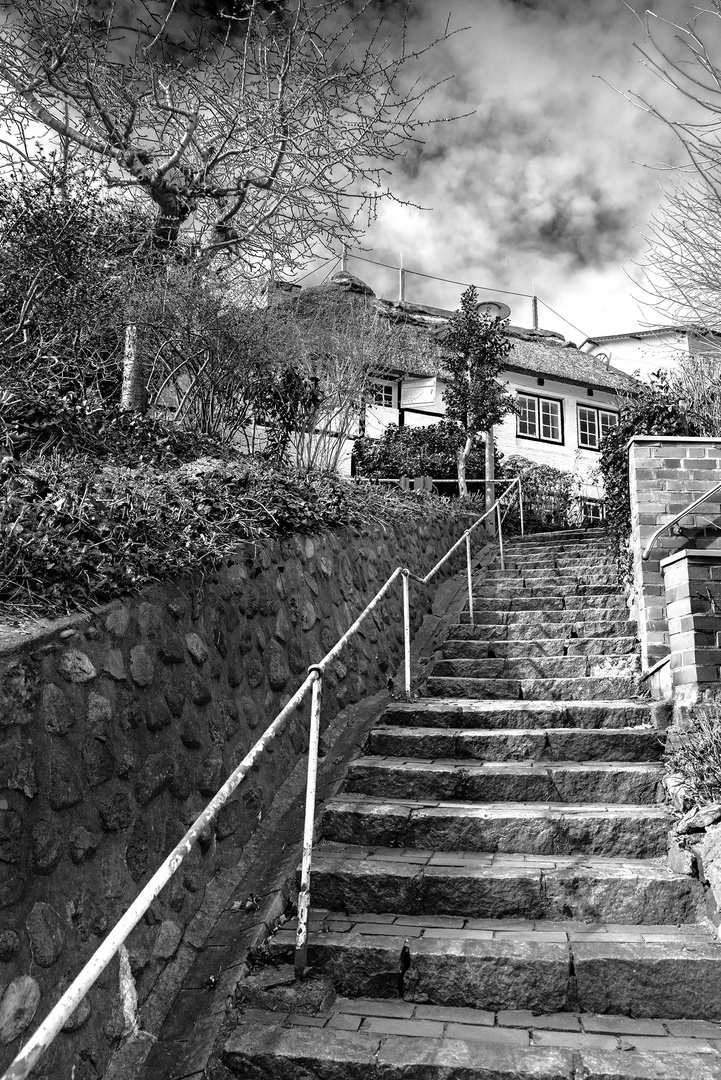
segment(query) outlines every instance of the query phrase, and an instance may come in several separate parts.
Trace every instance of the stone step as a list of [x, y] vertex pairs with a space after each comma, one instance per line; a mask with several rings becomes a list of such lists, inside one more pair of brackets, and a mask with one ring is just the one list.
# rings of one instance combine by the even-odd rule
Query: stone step
[[535, 619], [524, 622], [509, 623], [507, 619], [500, 623], [479, 622], [469, 623], [468, 612], [459, 613], [459, 622], [449, 627], [448, 637], [454, 640], [479, 640], [489, 642], [510, 640], [517, 641], [538, 640], [542, 635], [544, 639], [555, 638], [584, 640], [589, 638], [627, 636], [636, 632], [636, 621], [624, 618], [617, 618], [582, 621], [570, 620], [563, 622], [547, 622], [541, 627]]
[[664, 737], [650, 725], [645, 727], [590, 729], [567, 727], [505, 729], [486, 731], [446, 728], [384, 726], [373, 729], [369, 734], [368, 749], [370, 754], [401, 758], [440, 759], [467, 759], [490, 762], [517, 761], [660, 761], [664, 751]]
[[610, 655], [617, 656], [636, 653], [638, 646], [638, 639], [634, 636], [620, 637], [592, 638], [540, 638], [523, 641], [485, 641], [456, 639], [450, 638], [445, 641], [441, 650], [444, 659], [465, 658], [483, 659], [496, 657], [511, 658], [537, 657], [592, 656]]
[[[546, 636], [556, 636], [552, 628], [558, 628], [558, 636], [570, 636], [575, 630], [578, 637], [608, 636], [614, 632], [607, 628], [614, 622], [620, 635], [627, 636], [629, 632], [629, 622], [624, 616], [624, 609], [619, 606], [598, 608], [582, 607], [557, 610], [533, 610], [521, 611], [493, 609], [476, 610], [474, 614], [474, 624], [477, 628], [499, 626], [507, 628], [504, 636], [511, 638], [539, 637], [541, 632]], [[470, 623], [469, 614], [467, 608], [459, 613], [459, 624]], [[601, 625], [601, 629], [597, 632], [590, 628]]]
[[506, 658], [502, 657], [475, 658], [463, 655], [437, 660], [432, 667], [433, 677], [496, 679], [560, 679], [592, 677], [630, 678], [640, 670], [640, 657], [634, 652], [626, 654], [598, 655], [543, 656], [535, 657], [526, 656]]
[[542, 599], [554, 605], [560, 598], [583, 597], [617, 596], [619, 592], [618, 584], [605, 584], [570, 582], [562, 578], [547, 583], [527, 585], [522, 580], [514, 582], [496, 581], [485, 584], [474, 583], [473, 588], [474, 599], [481, 599], [497, 597], [512, 599], [514, 603], [524, 598]]
[[616, 729], [651, 724], [651, 708], [648, 703], [627, 700], [535, 701], [522, 702], [497, 700], [476, 701], [464, 699], [451, 699], [437, 700], [421, 699], [413, 702], [396, 701], [389, 704], [382, 715], [382, 722], [387, 725], [438, 728], [444, 727], [473, 730], [486, 730], [539, 728]]
[[618, 677], [542, 678], [528, 679], [443, 677], [431, 676], [427, 679], [426, 691], [431, 697], [482, 699], [565, 700], [623, 699], [633, 697], [637, 691], [637, 679]]
[[322, 835], [324, 839], [345, 844], [412, 848], [428, 850], [487, 852], [503, 851], [510, 854], [575, 855], [642, 859], [666, 855], [667, 835], [671, 821], [669, 812], [662, 806], [605, 805], [546, 803], [529, 804], [507, 803], [478, 805], [474, 803], [448, 803], [382, 799], [351, 795], [335, 797], [327, 803], [322, 816]]
[[589, 560], [588, 564], [577, 570], [569, 568], [527, 566], [524, 570], [495, 567], [489, 568], [485, 566], [474, 571], [473, 582], [480, 584], [491, 582], [507, 582], [512, 585], [522, 582], [532, 585], [549, 584], [556, 581], [575, 582], [582, 584], [608, 584], [622, 589], [615, 564], [606, 564], [597, 560]]
[[392, 799], [449, 800], [482, 803], [529, 803], [594, 804], [605, 803], [643, 805], [656, 804], [663, 795], [661, 784], [664, 769], [657, 763], [622, 762], [481, 762], [405, 760], [397, 758], [361, 757], [351, 762], [346, 774], [345, 791]]
[[548, 612], [585, 612], [589, 610], [598, 617], [611, 617], [607, 613], [628, 611], [625, 599], [614, 591], [614, 594], [588, 597], [579, 596], [574, 593], [567, 596], [547, 596], [531, 595], [509, 596], [492, 595], [486, 596], [474, 595], [474, 609], [479, 612], [484, 611], [511, 612], [515, 613], [540, 612], [544, 614]]
[[[352, 997], [389, 996], [399, 988], [399, 963], [403, 952], [405, 972], [402, 976], [403, 1000], [439, 1005], [478, 1008], [490, 1011], [522, 1009], [541, 1014], [574, 1009], [597, 1014], [721, 1020], [721, 943], [702, 933], [680, 937], [657, 935], [665, 939], [651, 942], [621, 933], [592, 935], [593, 940], [568, 940], [569, 934], [524, 933], [513, 927], [506, 935], [488, 938], [468, 932], [432, 930], [414, 937], [405, 925], [368, 924], [357, 924], [344, 932], [311, 932], [308, 939], [308, 960], [313, 969], [330, 979], [336, 992]], [[270, 957], [283, 961], [291, 961], [295, 938], [294, 930], [280, 930], [269, 942]]]
[[[481, 622], [480, 617], [484, 612], [491, 613], [496, 612], [510, 615], [510, 620], [524, 622], [531, 616], [542, 622], [547, 618], [555, 622], [561, 621], [565, 618], [575, 620], [619, 618], [620, 614], [628, 611], [625, 599], [617, 595], [592, 598], [574, 596], [565, 597], [513, 597], [474, 597], [474, 607], [477, 612], [476, 622]], [[506, 619], [492, 619], [488, 621], [509, 621]]]
[[665, 860], [623, 860], [553, 856], [421, 852], [345, 847], [324, 843], [313, 856], [313, 905], [336, 912], [404, 912], [395, 921], [420, 922], [420, 916], [439, 916], [439, 926], [491, 930], [477, 921], [499, 919], [556, 920], [545, 925], [549, 931], [571, 930], [600, 932], [600, 922], [648, 925], [653, 932], [662, 924], [693, 924], [702, 889], [697, 880], [671, 872]]
[[222, 1060], [230, 1074], [246, 1080], [300, 1080], [394, 1080], [418, 1078], [425, 1080], [651, 1080], [718, 1080], [720, 1060], [711, 1023], [705, 1025], [709, 1038], [674, 1037], [670, 1032], [683, 1029], [682, 1021], [631, 1020], [627, 1017], [598, 1017], [594, 1015], [563, 1013], [538, 1018], [529, 1012], [500, 1012], [496, 1015], [479, 1009], [461, 1009], [392, 1000], [337, 998], [331, 1009], [315, 1015], [247, 1009], [223, 1046]]

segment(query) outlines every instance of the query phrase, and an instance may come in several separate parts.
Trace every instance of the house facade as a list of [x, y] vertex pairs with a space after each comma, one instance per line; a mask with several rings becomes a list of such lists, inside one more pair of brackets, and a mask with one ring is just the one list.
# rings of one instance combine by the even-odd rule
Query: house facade
[[[606, 358], [582, 351], [552, 331], [509, 325], [506, 331], [512, 346], [502, 378], [517, 400], [517, 415], [508, 415], [493, 431], [495, 443], [505, 458], [519, 457], [573, 474], [582, 495], [594, 500], [600, 496], [597, 474], [601, 436], [618, 421], [618, 393], [636, 388], [639, 382], [609, 364]], [[340, 471], [351, 473], [353, 443], [358, 434], [378, 439], [393, 423], [400, 427], [428, 427], [445, 417], [445, 372], [437, 349], [410, 349], [396, 368], [381, 370], [371, 381], [367, 404], [352, 431], [345, 431]], [[349, 294], [349, 302], [370, 303], [381, 317], [421, 338], [438, 341], [454, 312], [402, 300], [385, 300], [375, 296], [364, 282], [343, 271], [322, 285], [303, 289], [303, 305], [310, 310], [315, 295], [319, 303], [328, 303], [328, 290]], [[488, 301], [504, 315], [502, 303]]]
[[600, 360], [607, 358], [612, 367], [628, 375], [637, 374], [644, 381], [648, 382], [652, 374], [659, 370], [677, 370], [686, 357], [706, 356], [717, 360], [721, 359], [721, 335], [710, 331], [696, 330], [681, 326], [667, 326], [657, 328], [610, 335], [598, 335], [583, 342], [581, 348], [586, 354], [595, 356]]
[[[518, 456], [574, 474], [581, 490], [586, 489], [589, 499], [600, 495], [597, 478], [600, 440], [607, 430], [618, 422], [619, 392], [633, 390], [638, 381], [611, 366], [606, 360], [579, 349], [554, 332], [509, 326], [507, 331], [512, 347], [502, 377], [517, 400], [518, 415], [509, 415], [493, 430], [497, 447], [505, 457]], [[381, 373], [372, 383], [369, 400], [354, 436], [362, 433], [371, 438], [380, 438], [389, 425], [423, 427], [435, 424], [445, 416], [444, 390], [445, 380], [441, 364], [429, 357], [421, 358], [413, 353], [407, 367]], [[336, 275], [325, 287], [362, 292], [382, 316], [401, 326], [414, 328], [419, 334], [440, 335], [454, 312], [425, 305], [377, 299], [363, 282], [344, 272]], [[342, 471], [351, 471], [352, 437], [342, 458]]]

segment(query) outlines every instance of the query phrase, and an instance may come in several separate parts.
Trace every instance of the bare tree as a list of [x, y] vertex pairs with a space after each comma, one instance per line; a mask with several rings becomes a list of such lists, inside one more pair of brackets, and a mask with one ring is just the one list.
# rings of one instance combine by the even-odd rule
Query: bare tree
[[688, 157], [664, 192], [664, 203], [647, 230], [648, 249], [643, 267], [648, 280], [647, 299], [673, 321], [721, 330], [721, 146], [720, 130], [721, 106], [721, 55], [718, 44], [721, 27], [721, 0], [708, 0], [685, 26], [647, 11], [641, 17], [623, 0], [645, 30], [645, 43], [635, 45], [645, 66], [656, 75], [674, 99], [678, 117], [669, 116], [670, 105], [656, 104], [647, 97], [630, 91], [627, 96], [638, 107], [667, 126], [678, 139]]
[[188, 18], [176, 0], [146, 0], [141, 4], [85, 4], [78, 0], [0, 0], [0, 97], [6, 150], [33, 157], [26, 142], [28, 130], [52, 133], [66, 152], [104, 164], [107, 182], [143, 195], [156, 209], [154, 239], [158, 249], [171, 249], [188, 236], [191, 251], [208, 259], [222, 252], [241, 258], [252, 268], [274, 259], [275, 265], [292, 269], [321, 242], [330, 246], [349, 241], [365, 227], [364, 213], [372, 215], [378, 199], [392, 197], [385, 184], [388, 163], [429, 120], [422, 109], [431, 87], [411, 74], [434, 43], [413, 50], [407, 45], [405, 21], [395, 39], [385, 38], [380, 24], [366, 37], [371, 1], [353, 5], [344, 0], [243, 0], [212, 19]]

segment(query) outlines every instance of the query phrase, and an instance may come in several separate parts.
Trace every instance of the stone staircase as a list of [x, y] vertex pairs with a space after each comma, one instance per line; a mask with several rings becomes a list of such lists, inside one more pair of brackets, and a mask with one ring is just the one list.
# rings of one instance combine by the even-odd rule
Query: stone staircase
[[474, 585], [475, 623], [466, 614], [451, 628], [427, 679], [426, 698], [388, 706], [362, 755], [350, 763], [343, 792], [326, 805], [314, 858], [308, 979], [292, 987], [293, 921], [284, 924], [265, 949], [269, 963], [245, 980], [242, 1020], [225, 1044], [223, 1063], [237, 1077], [321, 1080], [350, 1077], [368, 1080], [531, 1078], [535, 1080], [719, 1080], [721, 1071], [721, 944], [700, 917], [699, 883], [671, 871], [665, 859], [669, 821], [661, 790], [663, 740], [653, 723], [652, 705], [639, 696], [637, 645], [614, 567], [599, 532], [535, 536], [507, 545], [506, 568], [478, 571]]

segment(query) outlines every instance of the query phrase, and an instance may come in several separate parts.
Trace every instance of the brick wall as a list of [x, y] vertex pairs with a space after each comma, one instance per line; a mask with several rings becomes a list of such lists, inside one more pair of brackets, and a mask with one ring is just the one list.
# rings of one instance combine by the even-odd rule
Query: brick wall
[[665, 581], [673, 689], [673, 696], [677, 702], [692, 704], [700, 700], [720, 700], [721, 696], [721, 551], [701, 551], [694, 549], [684, 549], [662, 560], [661, 567]]
[[669, 654], [670, 645], [666, 606], [665, 585], [661, 561], [676, 551], [686, 547], [704, 548], [721, 546], [721, 500], [717, 496], [680, 521], [681, 535], [666, 531], [658, 539], [647, 561], [642, 561], [642, 553], [649, 539], [657, 527], [668, 520], [721, 479], [721, 439], [714, 440], [684, 437], [636, 436], [629, 442], [629, 463], [632, 522], [632, 539], [634, 603], [641, 638], [643, 667], [646, 671]]

